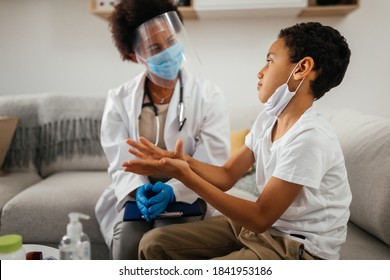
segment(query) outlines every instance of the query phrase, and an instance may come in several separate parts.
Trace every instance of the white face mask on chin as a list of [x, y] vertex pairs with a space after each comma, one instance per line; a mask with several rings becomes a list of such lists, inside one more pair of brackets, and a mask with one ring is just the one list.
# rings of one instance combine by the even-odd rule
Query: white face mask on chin
[[303, 78], [294, 92], [291, 92], [288, 87], [288, 83], [293, 73], [299, 64], [299, 61], [292, 71], [286, 82], [276, 89], [276, 90], [273, 94], [267, 101], [264, 105], [265, 107], [265, 112], [270, 116], [274, 116], [278, 117], [299, 89], [305, 78]]

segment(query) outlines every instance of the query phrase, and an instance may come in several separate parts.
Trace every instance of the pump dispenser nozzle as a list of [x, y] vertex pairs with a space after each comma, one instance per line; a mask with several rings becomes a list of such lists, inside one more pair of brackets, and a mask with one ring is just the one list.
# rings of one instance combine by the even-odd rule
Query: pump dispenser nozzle
[[78, 239], [82, 232], [83, 231], [81, 222], [79, 220], [80, 218], [88, 220], [90, 217], [87, 215], [82, 213], [72, 212], [68, 214], [70, 221], [68, 225], [67, 226], [67, 235], [72, 239]]
[[87, 215], [82, 213], [72, 212], [68, 214], [69, 217], [71, 222], [78, 222], [79, 218], [86, 219], [87, 221], [90, 217]]
[[60, 259], [76, 259], [80, 260], [85, 259], [90, 259], [90, 242], [88, 236], [83, 232], [83, 228], [81, 223], [78, 219], [85, 219], [87, 220], [91, 217], [82, 213], [72, 212], [68, 215], [70, 220], [67, 226], [67, 233], [62, 239], [59, 244], [60, 254]]

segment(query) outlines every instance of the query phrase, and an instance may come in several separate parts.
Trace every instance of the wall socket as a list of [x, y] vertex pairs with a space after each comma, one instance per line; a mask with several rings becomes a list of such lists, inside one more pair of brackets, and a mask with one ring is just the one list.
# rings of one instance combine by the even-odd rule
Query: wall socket
[[112, 10], [115, 5], [120, 1], [118, 0], [94, 0], [95, 2], [95, 9], [98, 11], [103, 11]]

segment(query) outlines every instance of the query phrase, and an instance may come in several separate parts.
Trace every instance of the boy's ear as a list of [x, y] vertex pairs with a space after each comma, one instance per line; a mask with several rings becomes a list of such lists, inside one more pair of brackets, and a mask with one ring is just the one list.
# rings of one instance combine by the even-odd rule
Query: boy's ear
[[[300, 80], [304, 78], [305, 77], [311, 79], [309, 78], [312, 78], [308, 76], [313, 75], [314, 71], [313, 71], [315, 63], [314, 62], [313, 58], [308, 56], [309, 57], [304, 57], [301, 61], [294, 74], [294, 78], [298, 80]], [[316, 76], [311, 77], [313, 78]]]

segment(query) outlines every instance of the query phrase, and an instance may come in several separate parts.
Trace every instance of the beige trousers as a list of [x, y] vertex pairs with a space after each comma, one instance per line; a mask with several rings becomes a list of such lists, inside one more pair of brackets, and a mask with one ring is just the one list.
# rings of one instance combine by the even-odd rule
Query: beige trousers
[[146, 233], [140, 241], [138, 259], [180, 259], [184, 260], [197, 259], [214, 259], [227, 260], [250, 259], [255, 260], [262, 259], [267, 260], [288, 259], [292, 260], [305, 259], [317, 259], [305, 251], [302, 243], [283, 237], [273, 236], [267, 232], [260, 234], [254, 233], [233, 222], [224, 216], [218, 216], [212, 218], [196, 222], [184, 224], [172, 225], [160, 228], [156, 228]]
[[[114, 224], [113, 237], [110, 254], [112, 259], [117, 260], [134, 260], [138, 258], [139, 243], [144, 234], [154, 228], [164, 227], [168, 225], [177, 224], [188, 223], [202, 220], [204, 216], [182, 217], [178, 218], [156, 219], [149, 222], [144, 220], [140, 221], [123, 221], [124, 207], [119, 213]], [[206, 204], [203, 200], [199, 199], [199, 202], [205, 213], [207, 208]]]

